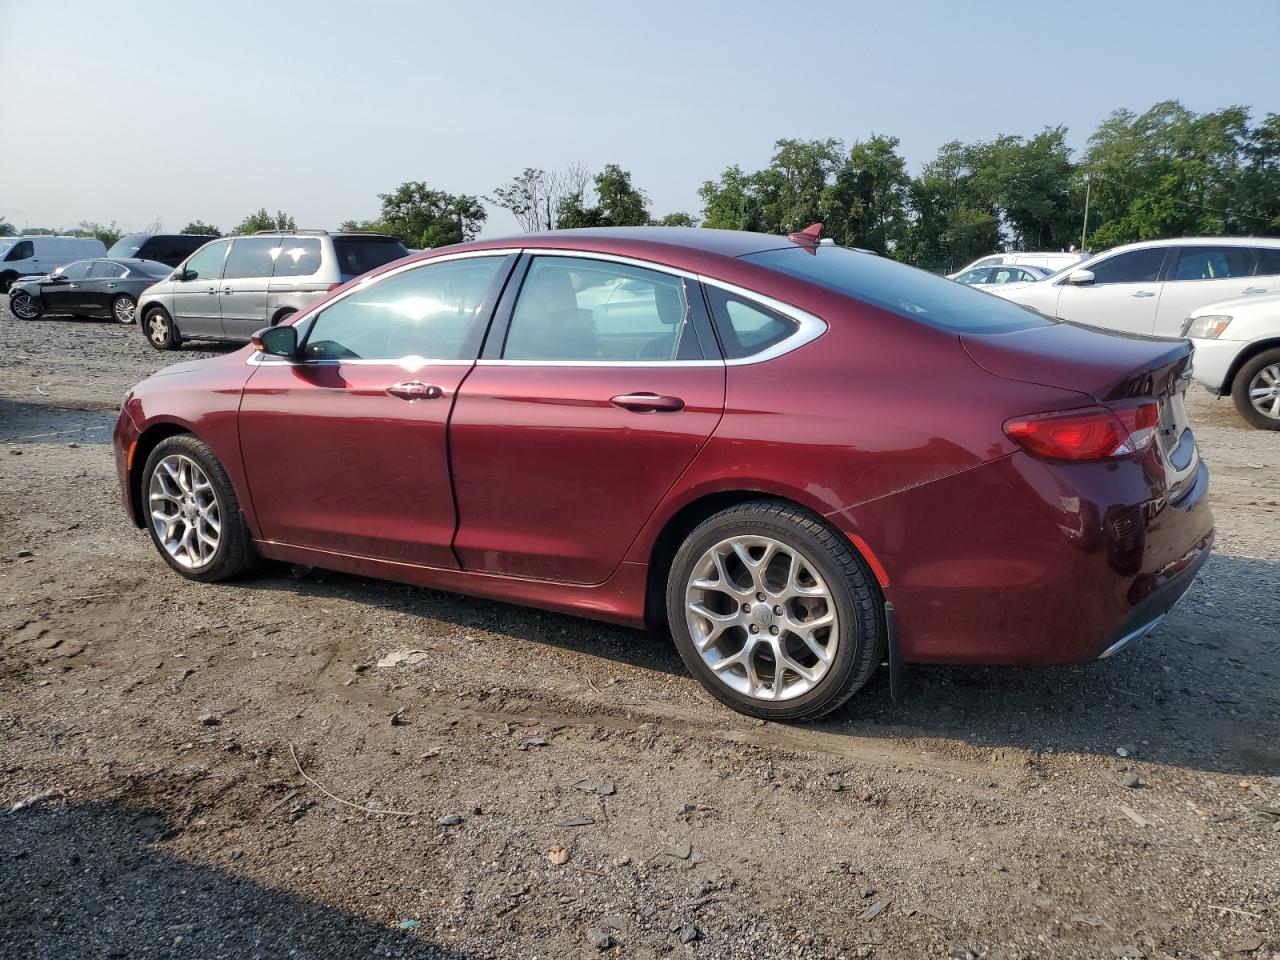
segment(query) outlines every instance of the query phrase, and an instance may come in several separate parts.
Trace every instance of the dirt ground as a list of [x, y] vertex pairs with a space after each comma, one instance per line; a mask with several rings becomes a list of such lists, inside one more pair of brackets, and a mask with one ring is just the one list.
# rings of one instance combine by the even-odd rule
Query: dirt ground
[[[170, 572], [120, 510], [109, 444], [114, 412], [128, 385], [179, 357], [152, 352], [135, 328], [90, 321], [0, 319], [0, 957], [899, 958], [924, 957], [1280, 958], [1280, 435], [1247, 429], [1227, 402], [1193, 392], [1194, 426], [1211, 470], [1219, 545], [1192, 592], [1149, 638], [1106, 663], [1052, 670], [915, 669], [906, 699], [891, 701], [884, 673], [837, 715], [813, 726], [753, 722], [722, 709], [684, 672], [668, 638], [492, 603], [325, 572], [280, 568], [232, 585], [192, 585]], [[363, 813], [329, 795], [396, 814]]]

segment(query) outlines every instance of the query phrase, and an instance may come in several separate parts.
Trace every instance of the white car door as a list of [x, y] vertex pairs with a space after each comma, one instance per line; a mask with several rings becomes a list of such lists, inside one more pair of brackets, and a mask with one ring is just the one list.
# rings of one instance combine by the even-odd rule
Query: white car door
[[1163, 285], [1158, 281], [1167, 248], [1162, 246], [1127, 251], [1095, 261], [1088, 269], [1094, 276], [1093, 282], [1083, 284], [1068, 283], [1071, 274], [1056, 283], [1061, 285], [1055, 313], [1061, 319], [1118, 331], [1151, 334], [1154, 328]]
[[1157, 314], [1155, 334], [1167, 336], [1180, 336], [1184, 322], [1193, 311], [1217, 301], [1264, 293], [1277, 289], [1277, 277], [1266, 275], [1260, 263], [1259, 251], [1243, 246], [1205, 246], [1182, 246], [1175, 251], [1177, 258], [1168, 271]]

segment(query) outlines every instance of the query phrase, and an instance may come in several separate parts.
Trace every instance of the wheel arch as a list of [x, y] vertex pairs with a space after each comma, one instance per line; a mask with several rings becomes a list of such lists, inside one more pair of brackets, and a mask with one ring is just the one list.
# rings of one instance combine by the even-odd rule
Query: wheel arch
[[670, 565], [682, 543], [699, 524], [720, 511], [743, 503], [757, 501], [779, 504], [812, 514], [845, 541], [866, 569], [869, 581], [882, 590], [877, 562], [872, 562], [861, 545], [811, 505], [780, 493], [757, 489], [743, 488], [706, 492], [679, 507], [663, 524], [649, 549], [646, 582], [644, 619], [650, 629], [657, 630], [666, 626], [666, 587]]
[[153, 424], [143, 431], [133, 449], [128, 470], [128, 485], [130, 513], [135, 525], [140, 528], [145, 528], [145, 520], [142, 509], [142, 478], [146, 463], [152, 452], [161, 442], [174, 436], [195, 434], [183, 424], [166, 421]]
[[1280, 336], [1271, 336], [1249, 343], [1245, 349], [1240, 351], [1233, 361], [1219, 389], [1219, 396], [1230, 396], [1233, 390], [1235, 379], [1240, 370], [1251, 360], [1260, 353], [1270, 349], [1280, 347]]
[[274, 312], [271, 317], [269, 322], [271, 326], [277, 326], [286, 319], [298, 312], [297, 308], [291, 307], [281, 307]]

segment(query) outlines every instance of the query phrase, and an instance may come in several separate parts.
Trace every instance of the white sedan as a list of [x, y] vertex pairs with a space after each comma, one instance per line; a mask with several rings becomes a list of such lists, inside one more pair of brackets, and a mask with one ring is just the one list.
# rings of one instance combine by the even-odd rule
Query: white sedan
[[1230, 298], [1280, 292], [1280, 238], [1219, 237], [1215, 238], [1180, 238], [1119, 246], [1033, 284], [991, 287], [992, 293], [1062, 319], [1119, 331], [1177, 337], [1187, 316], [1202, 306]]
[[1009, 284], [1019, 284], [1032, 283], [1043, 279], [1051, 275], [1051, 271], [1041, 267], [1018, 265], [999, 265], [973, 268], [952, 277], [956, 282], [982, 289]]
[[1243, 297], [1211, 304], [1193, 312], [1184, 325], [1183, 334], [1194, 343], [1193, 378], [1220, 396], [1230, 395], [1241, 415], [1254, 426], [1263, 429], [1280, 430], [1280, 294], [1257, 297]]

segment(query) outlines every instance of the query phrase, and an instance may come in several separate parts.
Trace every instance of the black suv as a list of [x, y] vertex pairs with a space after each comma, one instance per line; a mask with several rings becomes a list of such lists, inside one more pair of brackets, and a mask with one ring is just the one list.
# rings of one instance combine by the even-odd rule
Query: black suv
[[139, 233], [122, 236], [107, 252], [109, 258], [134, 258], [159, 262], [175, 267], [206, 243], [218, 238], [210, 235], [168, 234], [155, 234]]

